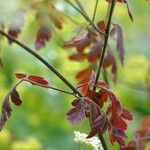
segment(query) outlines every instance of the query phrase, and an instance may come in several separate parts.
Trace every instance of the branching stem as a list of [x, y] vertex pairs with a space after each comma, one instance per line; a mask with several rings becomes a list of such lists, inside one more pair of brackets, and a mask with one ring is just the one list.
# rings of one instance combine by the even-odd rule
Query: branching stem
[[[64, 0], [70, 5], [78, 12], [85, 18], [85, 20], [89, 22], [96, 31], [100, 34], [104, 36], [106, 36], [106, 34], [100, 31], [92, 21], [87, 14], [86, 15], [84, 10], [84, 12], [73, 4], [73, 3], [68, 0]], [[80, 4], [78, 1], [78, 6]], [[81, 6], [80, 5], [80, 7], [81, 7]]]
[[[105, 55], [105, 54], [107, 47], [109, 37], [109, 33], [111, 24], [112, 14], [113, 16], [113, 11], [115, 6], [116, 0], [112, 0], [112, 1], [109, 14], [108, 16], [108, 20], [105, 32], [106, 37], [105, 35], [104, 40], [104, 44], [103, 48], [99, 61], [98, 69], [96, 74], [96, 78], [94, 84], [97, 85], [98, 79], [99, 79], [102, 68], [103, 63]], [[98, 133], [98, 136], [103, 146], [104, 150], [107, 150], [108, 149], [105, 141], [102, 134]], [[93, 89], [94, 92], [96, 90], [96, 86], [94, 86]]]
[[[115, 6], [116, 0], [112, 0], [111, 5], [110, 12], [109, 13], [108, 20], [105, 32], [106, 35], [104, 39], [104, 44], [103, 48], [99, 61], [99, 63], [96, 75], [95, 84], [96, 85], [100, 76], [100, 74], [101, 72], [104, 59], [106, 50], [107, 50], [107, 46], [109, 37], [109, 34], [111, 22], [112, 17], [114, 8]], [[93, 89], [95, 92], [96, 88], [96, 87], [94, 87]]]
[[82, 97], [82, 95], [69, 81], [60, 73], [52, 66], [43, 58], [38, 54], [34, 51], [22, 43], [11, 36], [5, 33], [4, 31], [0, 30], [0, 34], [1, 34], [18, 45], [31, 54], [35, 57], [41, 62], [48, 68], [58, 77], [71, 89], [74, 93], [80, 95], [78, 96]]
[[98, 6], [98, 4], [99, 0], [96, 0], [94, 10], [92, 21], [94, 23], [97, 10]]

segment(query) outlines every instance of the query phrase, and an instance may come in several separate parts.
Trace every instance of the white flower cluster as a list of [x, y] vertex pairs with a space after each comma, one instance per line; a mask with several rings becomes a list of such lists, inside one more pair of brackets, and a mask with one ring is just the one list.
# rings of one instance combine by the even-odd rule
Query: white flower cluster
[[87, 135], [87, 134], [82, 133], [78, 131], [74, 131], [74, 136], [75, 134], [74, 140], [76, 143], [81, 144], [85, 144], [93, 148], [91, 149], [94, 150], [103, 150], [103, 149], [102, 145], [100, 141], [97, 137], [87, 138], [86, 139]]

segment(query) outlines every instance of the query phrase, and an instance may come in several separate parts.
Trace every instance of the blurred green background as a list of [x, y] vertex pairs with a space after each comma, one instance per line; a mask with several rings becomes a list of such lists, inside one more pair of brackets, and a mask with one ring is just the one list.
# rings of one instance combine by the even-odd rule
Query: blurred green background
[[[70, 104], [73, 99], [73, 97], [64, 94], [34, 86], [32, 86], [28, 83], [25, 83], [21, 86], [19, 86], [18, 90], [24, 103], [19, 107], [13, 106], [13, 110], [12, 115], [1, 132], [0, 135], [0, 150], [76, 150], [80, 148], [73, 140], [74, 136], [73, 131], [77, 130], [88, 134], [90, 128], [87, 120], [83, 121], [83, 123], [79, 125], [71, 125], [66, 118], [66, 113], [70, 107]], [[145, 80], [150, 62], [150, 32], [149, 28], [150, 24], [150, 3], [144, 1], [139, 0], [135, 1], [129, 1], [129, 6], [134, 18], [134, 23], [130, 21], [125, 4], [117, 4], [113, 18], [113, 23], [119, 24], [123, 28], [125, 43], [126, 55], [124, 68], [122, 68], [118, 61], [119, 70], [118, 71], [118, 81], [116, 85], [111, 82], [111, 87], [116, 94], [120, 99], [122, 104], [132, 112], [134, 116], [134, 120], [130, 122], [127, 132], [128, 137], [127, 141], [131, 140], [134, 132], [137, 130], [140, 123], [141, 118], [147, 115], [150, 115], [150, 93], [145, 88], [146, 85]], [[0, 54], [4, 63], [4, 67], [0, 69], [0, 106], [2, 105], [3, 99], [12, 86], [17, 81], [14, 76], [14, 73], [21, 72], [43, 76], [48, 79], [51, 85], [67, 90], [69, 90], [59, 79], [42, 64], [32, 56], [26, 52], [20, 47], [15, 44], [9, 45], [7, 40], [5, 38], [1, 43], [1, 52]], [[57, 30], [52, 27], [53, 33], [52, 39], [47, 43], [45, 48], [38, 52], [42, 56], [51, 64], [56, 68], [69, 80], [76, 86], [75, 73], [85, 67], [87, 63], [79, 63], [67, 60], [68, 55], [72, 51], [62, 49], [61, 45], [63, 41], [67, 40], [74, 35], [74, 29], [77, 26], [71, 21], [64, 17], [63, 30]], [[19, 36], [19, 40], [26, 44], [30, 47], [34, 49], [34, 43], [38, 24], [35, 20], [35, 10], [31, 6], [38, 1], [32, 0], [0, 0], [0, 21], [2, 21], [9, 25], [13, 19], [12, 12], [19, 8], [23, 8], [26, 12], [25, 19], [25, 25], [21, 28], [22, 32]], [[54, 1], [53, 1], [57, 8], [76, 20], [83, 23], [85, 22], [78, 13], [62, 0]], [[107, 3], [103, 0], [99, 4], [99, 8], [96, 16], [96, 20], [103, 20], [106, 13]], [[94, 1], [88, 0], [87, 1], [81, 0], [89, 15], [92, 16], [94, 5]], [[107, 132], [105, 136], [109, 145], [109, 149], [115, 150], [118, 149], [117, 143], [112, 146], [107, 138]], [[51, 1], [45, 0], [40, 9], [44, 9]], [[87, 148], [81, 147], [82, 150]]]

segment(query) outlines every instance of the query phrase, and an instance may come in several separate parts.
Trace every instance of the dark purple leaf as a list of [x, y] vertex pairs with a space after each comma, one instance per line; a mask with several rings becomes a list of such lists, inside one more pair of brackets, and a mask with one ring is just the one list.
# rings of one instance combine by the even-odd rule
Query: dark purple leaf
[[[9, 28], [8, 34], [13, 37], [16, 38], [17, 38], [19, 33], [20, 33], [20, 29], [18, 28]], [[9, 44], [13, 43], [11, 42], [13, 41], [9, 40]]]
[[13, 87], [11, 93], [10, 92], [11, 96], [11, 99], [14, 104], [18, 106], [21, 105], [22, 102], [18, 93], [19, 92], [17, 92], [15, 87]]
[[69, 48], [76, 47], [78, 53], [83, 53], [86, 47], [87, 47], [94, 41], [96, 41], [96, 34], [92, 31], [88, 31], [84, 33], [80, 35], [79, 35], [71, 40], [64, 43], [64, 48]]
[[114, 26], [110, 32], [110, 36], [114, 38], [116, 41], [116, 48], [119, 54], [119, 58], [122, 65], [124, 65], [124, 54], [125, 56], [124, 42], [122, 29], [119, 25], [115, 24], [114, 25]]
[[79, 105], [80, 103], [80, 99], [76, 99], [72, 101], [71, 105], [75, 107]]
[[67, 113], [67, 119], [73, 124], [79, 124], [86, 116], [86, 112], [89, 112], [89, 106], [87, 102], [83, 100], [81, 100], [77, 99], [73, 101], [72, 104], [74, 107], [75, 108], [70, 109]]
[[114, 127], [112, 127], [110, 133], [110, 140], [112, 143], [117, 142], [121, 145], [125, 145], [125, 142], [124, 141], [127, 136], [126, 135], [124, 132], [124, 131], [121, 130]]
[[98, 116], [95, 120], [93, 124], [90, 132], [87, 137], [88, 138], [90, 138], [94, 136], [98, 133], [104, 133], [106, 130], [108, 126], [108, 122], [107, 117], [105, 113], [100, 113], [102, 114]]
[[70, 109], [67, 114], [67, 117], [69, 121], [73, 124], [79, 124], [85, 117], [85, 111], [80, 107], [77, 107]]
[[39, 29], [36, 36], [35, 48], [38, 50], [44, 47], [47, 41], [49, 41], [49, 40], [51, 37], [51, 30], [49, 28], [45, 27], [43, 27], [39, 28]]
[[7, 94], [4, 100], [2, 107], [2, 113], [0, 119], [0, 131], [1, 131], [5, 124], [5, 123], [7, 120], [11, 115], [12, 109], [10, 105], [9, 98], [9, 94]]

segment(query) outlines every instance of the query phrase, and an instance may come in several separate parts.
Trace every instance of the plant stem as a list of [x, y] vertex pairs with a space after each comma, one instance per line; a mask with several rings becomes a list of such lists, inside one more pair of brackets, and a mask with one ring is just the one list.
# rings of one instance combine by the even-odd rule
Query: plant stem
[[92, 21], [94, 23], [95, 18], [98, 6], [98, 4], [99, 0], [96, 0], [95, 7], [94, 6], [94, 11]]
[[[105, 55], [105, 54], [107, 47], [109, 36], [109, 34], [111, 22], [112, 17], [114, 8], [115, 6], [116, 0], [112, 0], [111, 5], [110, 12], [109, 13], [108, 20], [105, 32], [106, 35], [104, 39], [104, 44], [101, 56], [100, 55], [100, 59], [97, 72], [96, 75], [95, 83], [94, 84], [96, 85], [98, 81], [101, 71]], [[95, 92], [96, 88], [95, 85], [93, 89]]]
[[58, 77], [71, 89], [74, 93], [80, 95], [78, 96], [82, 97], [82, 95], [69, 81], [61, 74], [53, 67], [43, 58], [38, 54], [34, 51], [22, 43], [6, 33], [4, 31], [0, 30], [0, 34], [1, 34], [7, 38], [23, 48], [25, 50], [31, 54], [35, 57], [41, 62], [48, 68]]
[[57, 91], [71, 95], [74, 95], [74, 93], [70, 92], [57, 88], [50, 86], [47, 87], [51, 89], [52, 89], [56, 91]]
[[108, 150], [106, 143], [103, 136], [101, 135], [103, 134], [98, 133], [98, 137], [100, 140], [102, 144], [104, 150]]
[[[88, 16], [89, 15], [86, 15], [83, 11], [76, 7], [73, 3], [68, 0], [64, 0], [70, 5], [78, 12], [87, 20], [85, 21], [88, 21], [96, 31], [100, 34], [104, 36], [106, 36], [106, 34], [100, 31], [92, 21]], [[78, 3], [80, 4], [79, 1]], [[80, 5], [80, 7], [81, 7], [81, 6]]]
[[[104, 39], [104, 44], [101, 56], [100, 55], [100, 59], [97, 72], [96, 74], [96, 78], [94, 84], [95, 85], [97, 85], [98, 80], [101, 72], [104, 59], [105, 55], [105, 54], [107, 47], [109, 36], [109, 34], [111, 22], [112, 17], [114, 8], [115, 6], [116, 0], [112, 0], [111, 6], [108, 18], [108, 20], [105, 32], [106, 35]], [[102, 134], [98, 133], [98, 136], [103, 146], [104, 150], [107, 150], [108, 149], [106, 143]], [[94, 92], [96, 90], [96, 86], [94, 86], [93, 89]]]
[[77, 0], [75, 0], [76, 3], [80, 9], [86, 16], [86, 17], [90, 19], [89, 16], [88, 16], [80, 2]]

